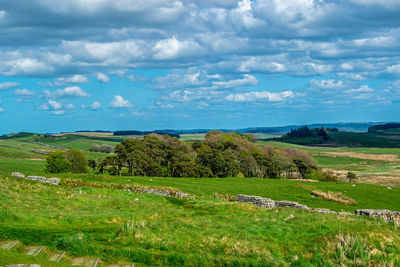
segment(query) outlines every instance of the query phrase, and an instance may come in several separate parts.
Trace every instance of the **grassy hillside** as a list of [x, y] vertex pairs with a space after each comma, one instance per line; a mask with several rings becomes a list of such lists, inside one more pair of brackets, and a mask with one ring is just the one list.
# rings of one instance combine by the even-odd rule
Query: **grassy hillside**
[[[362, 266], [371, 264], [400, 265], [400, 234], [394, 225], [367, 218], [321, 214], [303, 210], [285, 209], [266, 210], [250, 205], [228, 201], [240, 193], [263, 196], [278, 200], [292, 200], [309, 206], [351, 212], [359, 208], [370, 208], [400, 210], [400, 189], [365, 184], [333, 183], [322, 182], [316, 183], [286, 180], [230, 178], [171, 178], [115, 176], [87, 174], [68, 174], [56, 175], [64, 181], [68, 179], [81, 179], [88, 182], [85, 186], [71, 187], [67, 184], [53, 186], [9, 177], [12, 171], [19, 171], [29, 175], [50, 175], [43, 172], [45, 153], [55, 149], [49, 145], [81, 148], [89, 157], [100, 158], [108, 154], [86, 151], [92, 145], [112, 141], [93, 139], [89, 136], [69, 135], [57, 139], [41, 137], [35, 142], [25, 142], [34, 139], [33, 135], [25, 135], [18, 138], [0, 140], [0, 240], [19, 240], [25, 245], [48, 246], [48, 253], [55, 251], [66, 251], [69, 256], [59, 266], [69, 266], [73, 257], [101, 257], [104, 262], [135, 262], [137, 266], [317, 266], [357, 265]], [[367, 174], [372, 170], [381, 168], [387, 170], [397, 167], [400, 149], [308, 147], [278, 142], [259, 142], [283, 147], [294, 146], [311, 153], [323, 168], [354, 169], [359, 167], [358, 175]], [[172, 187], [191, 193], [194, 199], [182, 200], [146, 194], [140, 194], [95, 186], [111, 184], [134, 184], [152, 186]], [[44, 266], [56, 266], [46, 260], [46, 253], [37, 258], [22, 254], [22, 247], [11, 251], [0, 250], [0, 265], [15, 263], [38, 263]], [[357, 205], [348, 205], [312, 196], [312, 190], [339, 192], [355, 200]]]
[[[224, 201], [216, 198], [196, 196], [191, 200], [181, 200], [146, 194], [139, 194], [109, 189], [97, 189], [89, 187], [75, 188], [64, 186], [51, 186], [23, 180], [0, 177], [0, 240], [20, 240], [26, 245], [45, 245], [53, 250], [64, 250], [70, 255], [100, 257], [105, 260], [137, 262], [137, 266], [147, 265], [196, 266], [252, 266], [291, 265], [302, 266], [319, 265], [332, 266], [340, 264], [351, 265], [355, 264], [366, 265], [371, 262], [400, 264], [399, 257], [400, 233], [392, 226], [372, 219], [321, 214], [305, 211], [289, 209], [281, 209], [267, 210], [250, 205]], [[21, 260], [9, 259], [10, 255], [0, 254], [0, 264], [7, 264]], [[204, 180], [202, 184], [207, 185], [210, 181]]]

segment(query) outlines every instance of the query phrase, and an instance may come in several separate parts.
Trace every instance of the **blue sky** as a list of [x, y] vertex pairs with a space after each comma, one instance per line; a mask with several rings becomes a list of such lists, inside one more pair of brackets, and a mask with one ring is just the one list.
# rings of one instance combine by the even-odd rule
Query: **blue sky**
[[234, 128], [329, 122], [384, 121], [399, 121], [400, 100], [400, 0], [291, 0], [257, 0], [251, 1], [215, 0], [211, 1], [161, 0], [138, 1], [134, 0], [14, 0], [0, 2], [0, 133], [25, 131], [46, 132], [89, 130], [224, 128]]

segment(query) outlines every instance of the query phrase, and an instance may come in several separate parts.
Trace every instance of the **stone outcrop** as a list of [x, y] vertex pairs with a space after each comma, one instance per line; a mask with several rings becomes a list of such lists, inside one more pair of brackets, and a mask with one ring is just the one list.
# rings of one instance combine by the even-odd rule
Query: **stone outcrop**
[[21, 173], [17, 172], [12, 172], [12, 176], [14, 177], [21, 178], [25, 178], [25, 175]]
[[182, 198], [189, 198], [190, 196], [189, 194], [184, 192], [172, 190], [165, 189], [151, 188], [137, 188], [133, 190], [133, 191], [137, 193], [143, 193], [154, 194], [163, 196], [167, 197]]
[[396, 211], [387, 210], [375, 209], [361, 209], [355, 211], [355, 214], [361, 216], [366, 216], [376, 218], [380, 218], [384, 220], [384, 221], [388, 223], [393, 222], [396, 224], [400, 224], [400, 212]]
[[251, 203], [257, 206], [267, 208], [274, 208], [275, 206], [275, 201], [271, 199], [258, 196], [255, 196], [240, 194], [238, 195], [237, 196], [237, 201], [240, 202], [244, 202]]
[[55, 185], [59, 185], [60, 179], [55, 177], [49, 178], [47, 178], [43, 176], [29, 176], [25, 177], [25, 175], [21, 173], [17, 172], [13, 172], [12, 175], [12, 177], [21, 178], [28, 180], [41, 182], [42, 183], [47, 183]]

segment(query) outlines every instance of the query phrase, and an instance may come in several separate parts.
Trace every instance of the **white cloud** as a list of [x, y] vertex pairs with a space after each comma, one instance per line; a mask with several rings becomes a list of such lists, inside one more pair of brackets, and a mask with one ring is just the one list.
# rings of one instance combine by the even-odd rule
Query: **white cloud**
[[285, 91], [277, 93], [272, 93], [267, 91], [263, 91], [257, 92], [253, 91], [255, 92], [240, 93], [234, 94], [229, 94], [226, 98], [226, 100], [234, 102], [254, 102], [258, 101], [279, 102], [284, 101], [288, 98], [290, 98], [294, 97], [294, 93], [291, 91]]
[[323, 80], [319, 81], [314, 79], [311, 79], [309, 83], [310, 87], [311, 87], [315, 89], [340, 89], [345, 87], [345, 85], [343, 81], [341, 80], [336, 81], [331, 79], [327, 80]]
[[244, 78], [225, 81], [216, 81], [212, 82], [212, 84], [218, 87], [226, 88], [233, 87], [251, 85], [256, 85], [258, 84], [258, 80], [252, 75], [248, 74], [244, 74], [243, 77]]
[[363, 85], [359, 88], [355, 89], [351, 89], [344, 91], [347, 93], [351, 93], [349, 94], [356, 93], [370, 93], [376, 91], [372, 88], [371, 88], [367, 85]]
[[188, 56], [190, 55], [195, 56], [199, 54], [202, 50], [199, 44], [193, 41], [189, 40], [180, 41], [175, 37], [171, 37], [173, 38], [165, 39], [161, 40], [156, 43], [153, 49], [153, 58], [157, 60], [165, 60], [174, 59], [185, 55]]
[[65, 111], [63, 110], [55, 110], [51, 112], [56, 115], [61, 115], [65, 114]]
[[6, 90], [14, 88], [20, 86], [20, 83], [18, 82], [2, 82], [4, 83], [0, 83], [0, 91], [2, 90]]
[[19, 89], [14, 91], [14, 95], [16, 96], [16, 101], [28, 101], [33, 98], [33, 97], [36, 93], [32, 91], [27, 90], [29, 89], [23, 88], [25, 89]]
[[63, 89], [58, 90], [54, 92], [51, 92], [47, 90], [44, 91], [45, 96], [48, 98], [66, 98], [85, 97], [90, 97], [90, 95], [78, 86], [70, 86], [72, 87], [67, 87]]
[[48, 83], [52, 86], [62, 86], [68, 84], [80, 84], [89, 82], [89, 80], [86, 76], [79, 74], [78, 74], [71, 76], [67, 77], [63, 77], [57, 78], [54, 84], [50, 83]]
[[100, 109], [101, 105], [101, 103], [97, 101], [93, 102], [90, 106], [90, 107], [92, 110], [96, 110]]
[[64, 108], [69, 109], [75, 109], [75, 106], [72, 104], [68, 104], [64, 106], [66, 107]]
[[109, 83], [110, 81], [109, 77], [106, 75], [102, 73], [97, 73], [96, 78], [97, 76], [97, 80], [99, 80], [101, 82], [105, 83]]
[[3, 62], [2, 66], [0, 66], [0, 73], [7, 75], [13, 76], [22, 75], [48, 75], [54, 72], [54, 67], [46, 63], [35, 58], [20, 58], [16, 59]]
[[31, 91], [27, 90], [29, 89], [23, 88], [25, 89], [19, 89], [14, 92], [15, 95], [18, 96], [31, 96], [35, 95], [35, 92]]
[[117, 94], [111, 102], [110, 102], [109, 106], [113, 108], [126, 108], [133, 107], [132, 103], [131, 103], [127, 100], [125, 100], [122, 96], [118, 95]]
[[62, 106], [63, 106], [61, 102], [53, 100], [48, 100], [40, 105], [38, 109], [41, 110], [53, 110], [51, 111], [57, 110], [61, 110]]
[[4, 109], [0, 107], [0, 113], [4, 111]]

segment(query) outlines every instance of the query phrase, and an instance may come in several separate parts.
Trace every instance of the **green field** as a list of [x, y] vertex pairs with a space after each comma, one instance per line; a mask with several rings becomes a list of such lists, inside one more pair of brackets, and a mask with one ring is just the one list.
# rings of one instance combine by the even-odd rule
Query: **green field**
[[[356, 209], [365, 208], [400, 210], [400, 188], [389, 188], [377, 185], [322, 182], [315, 183], [289, 180], [245, 178], [183, 178], [115, 176], [88, 174], [58, 174], [62, 181], [80, 179], [87, 182], [86, 186], [73, 187], [63, 182], [61, 186], [53, 186], [9, 177], [12, 171], [19, 171], [27, 175], [37, 175], [54, 176], [44, 173], [45, 152], [56, 149], [47, 145], [54, 145], [66, 148], [73, 147], [82, 149], [89, 158], [103, 158], [108, 154], [86, 151], [92, 144], [117, 143], [97, 136], [68, 135], [64, 137], [48, 138], [41, 137], [36, 142], [26, 142], [31, 136], [0, 140], [0, 240], [20, 240], [23, 245], [11, 251], [0, 250], [0, 265], [15, 263], [36, 263], [46, 266], [69, 266], [74, 257], [101, 257], [103, 264], [114, 262], [135, 262], [137, 266], [336, 266], [364, 266], [374, 264], [395, 266], [400, 264], [400, 233], [395, 225], [368, 218], [317, 213], [309, 211], [283, 208], [268, 210], [245, 204], [229, 201], [238, 194], [258, 195], [276, 200], [291, 200], [313, 207], [352, 212]], [[396, 159], [400, 154], [400, 149], [378, 148], [350, 148], [310, 147], [274, 142], [260, 142], [260, 146], [267, 144], [282, 147], [295, 147], [308, 151], [318, 162], [320, 167], [336, 170], [355, 170], [359, 176], [399, 169]], [[140, 194], [108, 188], [112, 185], [124, 184], [174, 188], [190, 193], [194, 198], [184, 200], [148, 194]], [[356, 205], [348, 205], [312, 196], [312, 190], [339, 192], [355, 200]], [[30, 245], [47, 246], [48, 250], [36, 258], [23, 254], [23, 247]], [[68, 255], [60, 265], [48, 262], [47, 255], [53, 251], [65, 251]]]

